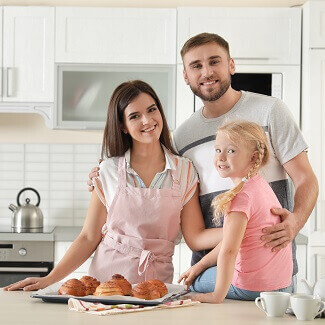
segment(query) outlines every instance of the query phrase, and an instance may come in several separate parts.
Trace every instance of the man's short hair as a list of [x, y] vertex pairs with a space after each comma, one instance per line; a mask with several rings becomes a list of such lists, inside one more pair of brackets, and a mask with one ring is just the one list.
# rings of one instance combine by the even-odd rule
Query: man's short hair
[[183, 59], [185, 54], [192, 49], [205, 44], [211, 43], [215, 43], [225, 49], [229, 57], [230, 57], [229, 45], [227, 41], [220, 36], [216, 34], [212, 33], [201, 33], [199, 34], [194, 36], [187, 40], [183, 46], [180, 52], [182, 59]]

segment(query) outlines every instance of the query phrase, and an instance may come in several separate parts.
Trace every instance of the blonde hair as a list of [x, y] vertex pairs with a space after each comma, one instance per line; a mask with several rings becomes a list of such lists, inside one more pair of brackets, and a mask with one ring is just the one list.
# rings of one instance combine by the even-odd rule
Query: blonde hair
[[[252, 148], [252, 153], [257, 152], [258, 156], [252, 167], [245, 176], [246, 180], [250, 179], [259, 169], [267, 163], [269, 156], [269, 151], [267, 139], [263, 128], [254, 122], [244, 121], [237, 121], [233, 122], [230, 122], [222, 126], [218, 129], [217, 133], [222, 132], [226, 134], [233, 143], [243, 142]], [[221, 217], [227, 215], [231, 202], [242, 189], [245, 183], [244, 179], [236, 186], [232, 189], [220, 194], [213, 199], [212, 204], [214, 211], [214, 222], [218, 225]]]

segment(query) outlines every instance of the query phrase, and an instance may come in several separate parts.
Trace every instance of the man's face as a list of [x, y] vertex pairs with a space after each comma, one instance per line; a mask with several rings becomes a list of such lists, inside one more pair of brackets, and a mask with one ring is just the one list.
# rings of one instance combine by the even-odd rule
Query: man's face
[[199, 97], [204, 101], [215, 101], [225, 94], [229, 88], [231, 83], [231, 77], [235, 72], [235, 65], [233, 59], [230, 59], [225, 49], [215, 43], [208, 43], [192, 49], [184, 55], [183, 59], [184, 67], [184, 77], [185, 81], [190, 87], [194, 94]]

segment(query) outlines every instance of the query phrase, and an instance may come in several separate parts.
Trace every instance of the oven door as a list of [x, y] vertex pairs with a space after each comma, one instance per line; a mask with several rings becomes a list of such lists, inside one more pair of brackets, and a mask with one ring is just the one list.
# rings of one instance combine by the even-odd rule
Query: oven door
[[13, 283], [24, 279], [27, 277], [41, 277], [45, 276], [50, 273], [53, 268], [54, 264], [53, 262], [0, 262], [0, 287], [3, 287]]

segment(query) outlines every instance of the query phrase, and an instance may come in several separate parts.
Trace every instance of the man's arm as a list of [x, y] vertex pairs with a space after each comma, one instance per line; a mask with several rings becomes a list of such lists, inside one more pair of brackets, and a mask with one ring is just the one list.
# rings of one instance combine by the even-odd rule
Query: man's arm
[[283, 165], [283, 166], [293, 182], [295, 190], [294, 203], [294, 208], [292, 213], [285, 209], [271, 209], [273, 214], [280, 215], [282, 222], [274, 226], [262, 229], [265, 234], [260, 238], [266, 242], [265, 246], [269, 247], [273, 247], [272, 251], [277, 251], [288, 245], [296, 236], [308, 219], [315, 205], [318, 194], [318, 183], [315, 175], [309, 162], [306, 151], [301, 153]]

